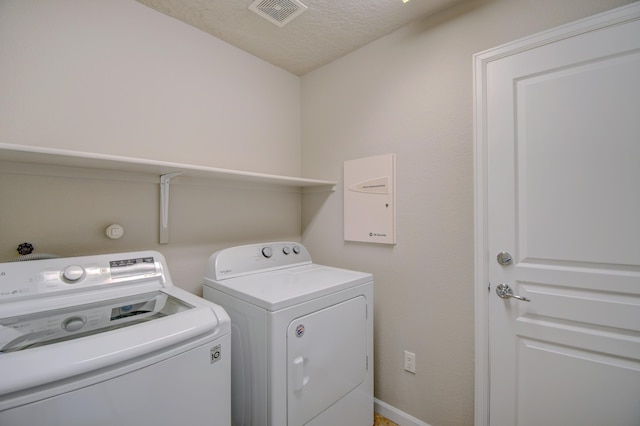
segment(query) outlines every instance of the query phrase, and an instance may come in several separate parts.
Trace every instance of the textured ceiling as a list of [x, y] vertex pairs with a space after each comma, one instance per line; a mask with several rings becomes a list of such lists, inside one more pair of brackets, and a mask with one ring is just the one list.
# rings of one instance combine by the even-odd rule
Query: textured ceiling
[[208, 33], [264, 60], [300, 76], [398, 29], [411, 22], [426, 17], [462, 0], [412, 0], [406, 3], [401, 0], [300, 0], [308, 7], [306, 11], [281, 28], [248, 9], [253, 0], [136, 0], [141, 3]]

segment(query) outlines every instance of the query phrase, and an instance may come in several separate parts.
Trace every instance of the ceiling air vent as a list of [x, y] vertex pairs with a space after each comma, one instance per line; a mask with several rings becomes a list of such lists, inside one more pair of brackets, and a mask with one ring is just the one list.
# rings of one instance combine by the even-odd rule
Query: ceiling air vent
[[307, 9], [307, 6], [297, 0], [255, 0], [249, 7], [249, 9], [266, 19], [280, 27], [282, 27], [288, 23]]

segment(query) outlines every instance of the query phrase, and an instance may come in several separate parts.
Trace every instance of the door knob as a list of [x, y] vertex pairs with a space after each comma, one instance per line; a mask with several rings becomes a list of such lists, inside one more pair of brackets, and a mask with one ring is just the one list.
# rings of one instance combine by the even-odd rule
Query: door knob
[[511, 264], [513, 259], [510, 253], [506, 252], [500, 252], [497, 256], [497, 260], [499, 264], [505, 266], [505, 265], [509, 265]]
[[512, 290], [508, 285], [504, 283], [500, 283], [496, 288], [496, 292], [498, 296], [504, 299], [514, 298], [523, 301], [530, 302], [531, 300], [525, 297], [514, 295]]

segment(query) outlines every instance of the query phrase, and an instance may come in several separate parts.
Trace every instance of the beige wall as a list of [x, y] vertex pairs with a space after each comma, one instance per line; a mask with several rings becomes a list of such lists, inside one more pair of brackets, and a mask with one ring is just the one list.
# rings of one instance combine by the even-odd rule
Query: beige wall
[[300, 81], [298, 77], [269, 64], [207, 34], [166, 16], [132, 0], [47, 1], [31, 0], [0, 0], [0, 62], [2, 73], [0, 80], [0, 142], [44, 146], [279, 174], [300, 175]]
[[[305, 195], [303, 200], [303, 241], [318, 262], [372, 272], [375, 278], [375, 394], [377, 398], [431, 425], [472, 425], [474, 404], [473, 169], [472, 54], [628, 2], [623, 0], [594, 1], [576, 0], [479, 0], [464, 2], [433, 17], [400, 30], [307, 75], [302, 78], [303, 170], [307, 176], [342, 180], [343, 161], [387, 153], [397, 153], [397, 246], [343, 242], [342, 187], [322, 203], [323, 195]], [[416, 353], [416, 375], [403, 371], [403, 350]]]
[[[0, 165], [0, 261], [14, 257], [17, 244], [30, 240], [39, 251], [70, 255], [157, 248], [167, 256], [175, 282], [198, 295], [206, 257], [218, 248], [248, 242], [302, 238], [317, 262], [373, 272], [376, 280], [375, 333], [376, 397], [432, 425], [471, 425], [473, 421], [474, 336], [473, 271], [472, 53], [622, 4], [627, 0], [471, 0], [431, 18], [402, 29], [300, 79], [132, 0], [76, 1], [0, 0], [0, 142], [61, 148], [272, 173], [341, 180], [344, 160], [394, 152], [398, 155], [398, 245], [392, 246], [346, 243], [342, 239], [342, 190], [303, 195], [285, 190], [183, 180], [172, 181], [171, 244], [158, 246], [158, 184], [147, 177], [108, 174], [89, 179], [67, 170]], [[113, 221], [126, 227], [124, 239], [108, 240], [101, 232]], [[417, 375], [402, 371], [402, 350], [416, 352]]]
[[[84, 151], [295, 176], [300, 174], [300, 78], [132, 0], [0, 0], [0, 142]], [[0, 261], [17, 257], [16, 247], [25, 240], [34, 244], [38, 252], [65, 256], [146, 249], [160, 250], [167, 258], [176, 284], [199, 294], [207, 255], [222, 247], [251, 242], [300, 238], [300, 194], [296, 191], [191, 181], [181, 176], [171, 182], [170, 245], [158, 245], [159, 211], [159, 181], [146, 176], [123, 176], [119, 174], [79, 175], [74, 171], [0, 164]], [[125, 237], [114, 241], [103, 236], [105, 227], [114, 222], [125, 226]]]

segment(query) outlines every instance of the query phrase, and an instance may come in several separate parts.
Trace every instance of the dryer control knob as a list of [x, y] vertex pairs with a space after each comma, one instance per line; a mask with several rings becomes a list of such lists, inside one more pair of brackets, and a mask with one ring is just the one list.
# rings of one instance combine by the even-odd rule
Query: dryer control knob
[[300, 247], [296, 245], [294, 246], [293, 247], [293, 251], [295, 254], [299, 254], [301, 251]]
[[262, 253], [264, 257], [268, 258], [272, 257], [273, 252], [271, 247], [265, 247], [262, 249]]
[[68, 266], [62, 271], [62, 275], [64, 279], [70, 282], [76, 282], [84, 276], [85, 272], [84, 268], [80, 266], [76, 265], [71, 265], [73, 266]]
[[282, 250], [285, 255], [289, 255], [291, 251], [289, 247], [288, 246], [284, 246]]

